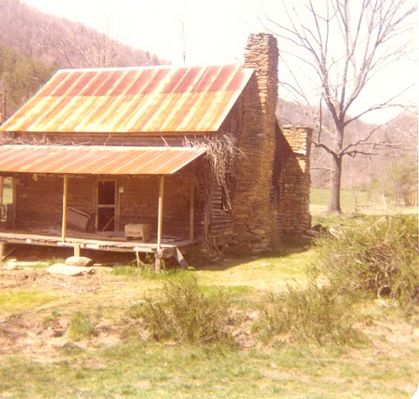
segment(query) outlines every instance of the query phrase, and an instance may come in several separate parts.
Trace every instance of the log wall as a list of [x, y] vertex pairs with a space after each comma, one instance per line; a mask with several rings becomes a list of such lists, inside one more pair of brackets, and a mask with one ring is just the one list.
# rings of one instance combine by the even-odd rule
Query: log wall
[[[136, 177], [122, 176], [116, 178], [112, 176], [96, 176], [94, 177], [70, 177], [68, 191], [68, 207], [72, 207], [92, 215], [89, 231], [95, 231], [95, 227], [97, 196], [97, 184], [99, 180], [115, 180], [117, 184], [117, 231], [123, 231], [124, 225], [128, 223], [150, 223], [152, 227], [152, 235], [157, 233], [158, 176], [140, 176]], [[58, 176], [36, 176], [27, 174], [19, 176], [16, 194], [16, 228], [39, 230], [57, 229], [61, 228], [62, 206], [63, 178]], [[186, 177], [186, 173], [165, 177], [164, 230], [164, 236], [172, 236], [178, 238], [189, 238], [189, 229], [190, 183]], [[202, 235], [202, 224], [203, 206], [202, 201], [198, 197], [195, 201], [195, 229], [196, 235]]]

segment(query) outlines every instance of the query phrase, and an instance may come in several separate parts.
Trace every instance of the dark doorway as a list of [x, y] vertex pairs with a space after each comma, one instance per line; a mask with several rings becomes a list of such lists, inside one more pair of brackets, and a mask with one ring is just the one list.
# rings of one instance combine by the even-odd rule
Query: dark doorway
[[98, 201], [97, 206], [97, 231], [115, 231], [116, 200], [116, 181], [99, 181], [98, 184], [98, 188], [97, 197]]

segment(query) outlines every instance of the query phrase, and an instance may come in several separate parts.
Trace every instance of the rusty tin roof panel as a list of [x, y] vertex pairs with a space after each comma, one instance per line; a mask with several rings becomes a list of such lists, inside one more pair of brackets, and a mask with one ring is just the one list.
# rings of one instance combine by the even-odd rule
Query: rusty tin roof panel
[[190, 67], [151, 67], [63, 70], [56, 72], [37, 94], [33, 97], [0, 127], [4, 131], [29, 132], [106, 133], [163, 133], [212, 132], [217, 131], [242, 92], [254, 70], [237, 65]]
[[122, 175], [172, 175], [206, 152], [204, 148], [164, 147], [144, 147], [78, 146], [28, 145], [2, 145], [0, 149], [0, 173], [28, 173], [51, 174]]

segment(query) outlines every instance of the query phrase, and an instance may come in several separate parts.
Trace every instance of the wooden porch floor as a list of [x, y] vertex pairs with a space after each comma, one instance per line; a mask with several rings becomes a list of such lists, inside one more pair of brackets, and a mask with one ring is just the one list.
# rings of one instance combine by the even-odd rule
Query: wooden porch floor
[[[145, 242], [130, 240], [126, 240], [123, 235], [115, 234], [106, 235], [102, 234], [94, 234], [68, 231], [68, 236], [63, 243], [59, 232], [35, 232], [8, 230], [0, 230], [0, 243], [11, 244], [23, 244], [45, 246], [67, 247], [74, 248], [77, 246], [82, 249], [86, 249], [117, 252], [123, 252], [156, 253], [158, 248], [156, 240], [151, 240], [151, 242]], [[161, 247], [163, 253], [163, 257], [168, 257], [175, 256], [176, 249], [180, 249], [195, 243], [195, 241], [187, 240], [167, 239], [163, 239]]]

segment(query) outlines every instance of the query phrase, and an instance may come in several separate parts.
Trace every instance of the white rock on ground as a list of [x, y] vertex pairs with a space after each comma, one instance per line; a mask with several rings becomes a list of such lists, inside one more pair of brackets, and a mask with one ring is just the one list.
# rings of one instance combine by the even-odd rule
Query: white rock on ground
[[52, 274], [57, 274], [69, 276], [78, 276], [95, 273], [95, 269], [92, 267], [74, 266], [68, 265], [61, 263], [56, 263], [58, 264], [54, 264], [44, 270], [49, 273]]
[[86, 257], [78, 256], [70, 256], [72, 257], [68, 257], [65, 261], [65, 264], [73, 266], [89, 266], [93, 264], [93, 263], [92, 259]]

